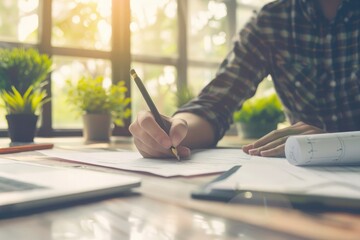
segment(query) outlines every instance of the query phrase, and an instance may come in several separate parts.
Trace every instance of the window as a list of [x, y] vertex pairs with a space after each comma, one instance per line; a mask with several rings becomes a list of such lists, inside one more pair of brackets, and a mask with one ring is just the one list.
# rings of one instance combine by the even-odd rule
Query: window
[[[251, 15], [251, 13], [269, 0], [164, 0], [50, 0], [1, 0], [0, 5], [0, 47], [16, 47], [20, 46], [37, 48], [40, 52], [49, 54], [53, 57], [54, 66], [47, 89], [52, 98], [51, 104], [47, 104], [43, 111], [39, 135], [46, 136], [75, 135], [81, 134], [81, 117], [71, 110], [66, 102], [66, 80], [75, 81], [85, 74], [93, 76], [101, 75], [114, 82], [125, 80], [132, 100], [133, 113], [148, 108], [136, 88], [130, 80], [129, 71], [130, 67], [135, 68], [143, 80], [154, 100], [163, 114], [170, 115], [176, 110], [176, 93], [178, 89], [187, 87], [197, 94], [214, 76], [219, 64], [232, 46], [232, 37]], [[116, 133], [120, 135], [128, 134], [126, 125], [123, 129], [119, 128]], [[2, 136], [6, 134], [4, 120], [0, 124]], [[6, 114], [1, 110], [0, 115]]]

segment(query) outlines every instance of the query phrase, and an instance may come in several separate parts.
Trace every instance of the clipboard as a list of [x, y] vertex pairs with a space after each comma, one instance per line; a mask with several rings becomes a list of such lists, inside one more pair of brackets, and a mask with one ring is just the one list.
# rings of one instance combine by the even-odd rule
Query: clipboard
[[267, 206], [287, 208], [294, 208], [309, 211], [344, 211], [360, 213], [360, 199], [352, 199], [340, 197], [306, 194], [285, 193], [273, 192], [259, 191], [248, 189], [238, 190], [218, 189], [214, 189], [210, 186], [216, 182], [221, 181], [229, 177], [242, 167], [238, 165], [233, 167], [208, 183], [201, 186], [197, 189], [191, 192], [191, 196], [193, 199], [213, 201], [234, 204], [243, 204]]

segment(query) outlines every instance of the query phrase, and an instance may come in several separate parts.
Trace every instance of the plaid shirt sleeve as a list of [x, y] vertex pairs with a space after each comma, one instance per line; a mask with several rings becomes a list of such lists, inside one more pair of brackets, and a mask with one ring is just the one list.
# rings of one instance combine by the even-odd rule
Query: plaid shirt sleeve
[[267, 45], [262, 41], [263, 37], [257, 23], [262, 16], [258, 16], [251, 19], [235, 39], [232, 51], [227, 56], [220, 66], [215, 78], [202, 90], [199, 96], [180, 108], [176, 113], [185, 112], [190, 112], [199, 115], [211, 123], [215, 131], [215, 139], [214, 146], [222, 138], [232, 122], [232, 115], [234, 111], [242, 105], [245, 100], [251, 97], [255, 94], [258, 85], [269, 73], [269, 67], [267, 63], [268, 53]]

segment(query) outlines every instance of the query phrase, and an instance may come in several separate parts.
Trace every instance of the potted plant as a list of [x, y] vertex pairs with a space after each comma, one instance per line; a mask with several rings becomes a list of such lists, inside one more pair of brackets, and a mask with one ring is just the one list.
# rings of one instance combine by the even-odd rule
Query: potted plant
[[7, 113], [6, 117], [8, 124], [8, 131], [11, 142], [33, 142], [34, 137], [36, 132], [36, 126], [38, 118], [38, 113], [42, 107], [49, 99], [46, 94], [45, 90], [41, 90], [40, 88], [36, 89], [32, 86], [27, 89], [24, 94], [21, 94], [13, 85], [10, 91], [5, 90], [1, 90], [0, 94], [3, 101], [3, 107], [5, 107]]
[[240, 110], [234, 112], [233, 117], [234, 122], [236, 126], [242, 137], [247, 138], [259, 138], [273, 130], [277, 129], [277, 125], [285, 120], [285, 116], [283, 110], [282, 105], [275, 92], [271, 94], [259, 97], [254, 97], [245, 101]]
[[41, 84], [45, 80], [47, 75], [50, 71], [52, 64], [51, 59], [45, 54], [40, 54], [37, 50], [30, 48], [31, 49], [17, 48], [10, 49], [4, 48], [0, 48], [0, 89], [3, 89], [7, 91], [11, 91], [13, 86], [23, 95], [31, 85], [35, 88]]
[[131, 117], [131, 111], [128, 106], [130, 102], [130, 98], [126, 97], [127, 89], [123, 81], [120, 81], [116, 84], [112, 84], [108, 87], [104, 86], [104, 79], [101, 75], [95, 78], [89, 77], [83, 77], [75, 83], [72, 83], [69, 79], [67, 82], [68, 88], [68, 102], [73, 105], [76, 111], [83, 115], [83, 124], [84, 122], [83, 134], [86, 141], [109, 141], [110, 139], [112, 127], [112, 122], [119, 126], [124, 126], [124, 119]]
[[[29, 142], [33, 141], [39, 111], [43, 104], [48, 101], [45, 92], [41, 89], [46, 83], [46, 78], [51, 69], [52, 63], [51, 59], [45, 54], [41, 54], [35, 49], [14, 48], [12, 49], [0, 48], [0, 96], [4, 102], [3, 106], [4, 106], [7, 112], [6, 118], [9, 126], [9, 134], [12, 142]], [[31, 122], [32, 127], [28, 126], [26, 128], [29, 131], [25, 131], [25, 123], [26, 124]], [[28, 132], [29, 135], [22, 134], [18, 135], [21, 132]]]
[[179, 88], [175, 95], [176, 97], [176, 103], [177, 107], [180, 107], [187, 103], [195, 97], [195, 95], [192, 90], [188, 87], [186, 86], [182, 86], [184, 87]]

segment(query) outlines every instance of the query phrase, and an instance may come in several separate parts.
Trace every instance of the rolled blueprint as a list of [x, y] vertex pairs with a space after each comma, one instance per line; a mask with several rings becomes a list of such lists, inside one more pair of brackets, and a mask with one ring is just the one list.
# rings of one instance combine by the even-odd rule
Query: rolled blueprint
[[290, 136], [285, 143], [285, 154], [287, 159], [291, 164], [298, 165], [347, 165], [360, 164], [360, 131], [356, 131], [352, 132], [330, 133], [307, 135]]

